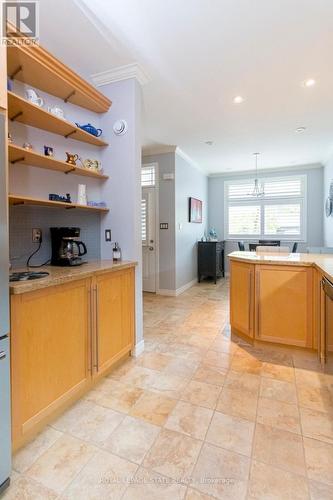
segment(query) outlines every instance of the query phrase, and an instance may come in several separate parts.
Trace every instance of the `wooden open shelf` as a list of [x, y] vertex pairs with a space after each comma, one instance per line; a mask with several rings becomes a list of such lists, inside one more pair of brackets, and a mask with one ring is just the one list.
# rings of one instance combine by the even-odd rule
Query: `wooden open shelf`
[[9, 144], [8, 149], [9, 163], [38, 167], [44, 169], [52, 170], [65, 173], [66, 174], [71, 174], [91, 177], [97, 179], [106, 180], [109, 176], [78, 166], [73, 166], [67, 163], [48, 156], [43, 155], [32, 150], [28, 150], [14, 144]]
[[95, 112], [100, 113], [107, 112], [112, 103], [109, 99], [71, 70], [39, 45], [18, 45], [7, 47], [7, 71], [9, 77], [14, 78], [62, 99], [66, 102], [72, 103]]
[[73, 203], [69, 204], [64, 202], [51, 201], [37, 198], [27, 197], [28, 196], [10, 194], [8, 198], [9, 198], [9, 205], [26, 205], [43, 206], [59, 208], [72, 209], [76, 209], [76, 208], [90, 211], [106, 213], [110, 210], [108, 208], [96, 207], [81, 205]]
[[8, 117], [11, 121], [15, 121], [57, 134], [58, 135], [73, 139], [97, 146], [107, 146], [108, 144], [102, 140], [90, 134], [79, 128], [74, 124], [66, 120], [60, 118], [46, 111], [42, 108], [26, 100], [12, 92], [8, 91]]

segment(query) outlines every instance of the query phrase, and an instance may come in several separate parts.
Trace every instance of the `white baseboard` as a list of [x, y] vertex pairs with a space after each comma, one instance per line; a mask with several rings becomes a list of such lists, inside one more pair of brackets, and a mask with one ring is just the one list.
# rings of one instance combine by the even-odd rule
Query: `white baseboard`
[[136, 357], [137, 357], [144, 352], [144, 339], [141, 340], [141, 341], [136, 344], [131, 352], [131, 356]]
[[191, 287], [195, 284], [197, 283], [197, 279], [195, 279], [190, 282], [175, 290], [165, 289], [161, 289], [157, 290], [156, 294], [158, 295], [171, 296], [177, 296], [181, 294]]

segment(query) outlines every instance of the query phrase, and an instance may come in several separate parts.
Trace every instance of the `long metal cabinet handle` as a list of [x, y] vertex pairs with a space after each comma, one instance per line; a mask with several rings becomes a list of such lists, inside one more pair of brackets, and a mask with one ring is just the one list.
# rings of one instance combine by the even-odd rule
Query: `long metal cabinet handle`
[[88, 316], [89, 326], [89, 334], [90, 354], [90, 359], [88, 371], [92, 373], [93, 361], [92, 344], [91, 340], [92, 336], [92, 329], [93, 325], [92, 316], [92, 309], [91, 294], [91, 290], [89, 287], [88, 292], [88, 304], [89, 312]]
[[98, 315], [98, 303], [99, 305], [98, 296], [98, 286], [96, 285], [94, 289], [95, 293], [95, 322], [96, 320], [95, 327], [95, 336], [96, 336], [95, 340], [96, 358], [95, 356], [96, 362], [95, 367], [98, 373], [99, 369], [99, 333], [98, 328], [99, 324]]
[[261, 328], [260, 315], [261, 311], [260, 296], [260, 271], [256, 271], [256, 290], [257, 310], [257, 319], [256, 330], [258, 337], [261, 337]]
[[6, 358], [6, 352], [5, 351], [1, 351], [0, 354], [0, 360], [2, 360]]
[[249, 288], [249, 309], [248, 314], [249, 328], [251, 331], [251, 318], [252, 300], [252, 271], [250, 271]]

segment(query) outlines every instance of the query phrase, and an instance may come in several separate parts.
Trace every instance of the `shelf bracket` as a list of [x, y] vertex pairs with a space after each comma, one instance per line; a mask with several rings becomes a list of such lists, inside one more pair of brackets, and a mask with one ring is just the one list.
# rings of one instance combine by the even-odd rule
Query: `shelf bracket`
[[24, 112], [20, 111], [17, 113], [12, 117], [10, 117], [11, 122], [12, 121], [14, 121], [20, 116], [24, 114], [22, 113]]
[[74, 171], [77, 169], [74, 167], [69, 170], [64, 172], [66, 175], [73, 171]]
[[11, 79], [14, 79], [17, 74], [21, 71], [23, 70], [23, 69], [22, 65], [21, 65], [17, 67], [11, 75], [9, 75], [10, 80]]
[[23, 157], [20, 157], [11, 161], [11, 164], [13, 164], [21, 162], [25, 160], [25, 159], [24, 155]]
[[77, 207], [73, 206], [69, 206], [64, 208], [67, 210], [74, 209]]
[[74, 130], [64, 136], [66, 139], [72, 135], [76, 133], [76, 130]]
[[74, 95], [75, 95], [75, 90], [73, 90], [68, 96], [64, 98], [64, 102], [67, 103], [70, 98]]
[[14, 206], [24, 205], [25, 204], [22, 200], [21, 202], [14, 202], [13, 205]]

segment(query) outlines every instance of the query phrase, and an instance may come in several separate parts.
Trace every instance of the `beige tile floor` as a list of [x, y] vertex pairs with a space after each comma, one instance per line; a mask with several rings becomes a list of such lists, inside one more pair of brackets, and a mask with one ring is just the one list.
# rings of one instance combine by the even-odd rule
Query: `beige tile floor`
[[144, 300], [145, 351], [138, 359], [131, 358], [107, 377], [85, 397], [49, 426], [14, 457], [12, 485], [3, 498], [34, 500], [60, 499], [203, 500], [207, 499], [322, 500], [333, 499], [333, 374], [321, 372], [314, 354], [269, 346], [253, 347], [237, 338], [231, 338], [228, 323], [228, 282], [221, 280], [217, 286], [208, 282], [195, 286], [177, 298], [146, 295]]

